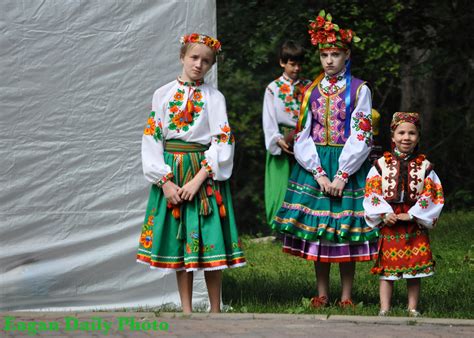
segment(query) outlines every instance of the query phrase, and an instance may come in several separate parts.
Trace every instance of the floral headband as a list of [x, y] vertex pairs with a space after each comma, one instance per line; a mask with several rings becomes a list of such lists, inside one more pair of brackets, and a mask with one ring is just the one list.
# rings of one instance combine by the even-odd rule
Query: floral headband
[[181, 44], [192, 43], [200, 43], [204, 44], [212, 49], [215, 53], [219, 53], [221, 50], [221, 42], [216, 39], [212, 37], [205, 35], [196, 33], [192, 33], [192, 34], [185, 35], [180, 38], [180, 40]]
[[331, 14], [321, 10], [315, 20], [310, 20], [309, 28], [308, 32], [311, 37], [311, 43], [316, 46], [321, 50], [322, 49], [334, 48], [349, 49], [351, 42], [358, 43], [361, 39], [350, 29], [341, 29], [338, 25], [333, 23]]
[[419, 113], [413, 112], [396, 112], [394, 114], [390, 125], [392, 132], [402, 123], [408, 122], [414, 124], [418, 130], [419, 132], [421, 128], [421, 124], [420, 117]]

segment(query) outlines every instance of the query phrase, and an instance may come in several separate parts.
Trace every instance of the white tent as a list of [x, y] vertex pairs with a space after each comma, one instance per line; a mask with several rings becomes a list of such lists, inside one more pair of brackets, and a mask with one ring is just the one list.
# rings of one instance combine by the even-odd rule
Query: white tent
[[[142, 175], [140, 152], [141, 137], [150, 108], [153, 90], [174, 79], [180, 72], [179, 53], [179, 36], [195, 31], [216, 36], [216, 0], [185, 1], [143, 0], [2, 0], [0, 7], [0, 310], [78, 310], [157, 306], [168, 303], [179, 303], [175, 274], [166, 275], [135, 262], [136, 252], [147, 200], [149, 187]], [[196, 275], [194, 302], [207, 302], [207, 295], [202, 275]], [[216, 83], [215, 66], [207, 81]]]

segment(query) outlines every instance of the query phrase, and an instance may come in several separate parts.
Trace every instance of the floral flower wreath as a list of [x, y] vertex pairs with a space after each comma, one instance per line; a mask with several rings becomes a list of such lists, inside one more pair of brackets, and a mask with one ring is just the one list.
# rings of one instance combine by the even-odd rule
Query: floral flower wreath
[[181, 44], [192, 43], [200, 43], [204, 44], [212, 49], [215, 53], [219, 53], [221, 50], [221, 42], [216, 39], [212, 37], [206, 35], [195, 33], [191, 33], [193, 34], [188, 34], [181, 37], [180, 40]]
[[341, 29], [338, 25], [333, 23], [331, 14], [324, 11], [326, 10], [321, 10], [315, 20], [310, 20], [309, 28], [308, 32], [311, 37], [311, 43], [321, 49], [336, 48], [349, 49], [349, 47], [352, 42], [356, 43], [362, 40], [350, 29]]
[[402, 123], [406, 122], [414, 124], [418, 130], [419, 132], [421, 128], [421, 123], [419, 113], [413, 112], [395, 112], [393, 116], [390, 126], [391, 130], [393, 131]]

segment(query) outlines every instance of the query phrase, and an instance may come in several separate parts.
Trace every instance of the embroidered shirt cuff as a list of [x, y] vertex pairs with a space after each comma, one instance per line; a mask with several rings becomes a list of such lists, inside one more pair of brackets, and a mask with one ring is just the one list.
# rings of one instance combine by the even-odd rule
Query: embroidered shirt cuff
[[313, 177], [316, 179], [323, 176], [327, 176], [326, 172], [324, 171], [322, 167], [317, 167], [317, 168], [312, 170]]
[[165, 183], [173, 178], [173, 174], [174, 173], [170, 172], [169, 173], [162, 177], [156, 184], [160, 189]]
[[345, 182], [346, 183], [348, 183], [349, 178], [349, 174], [346, 172], [344, 172], [340, 170], [339, 169], [334, 177], [335, 178], [339, 179]]
[[213, 178], [214, 176], [213, 171], [212, 173], [212, 169], [211, 167], [206, 159], [203, 159], [201, 162], [201, 166], [207, 171], [208, 175], [208, 177]]

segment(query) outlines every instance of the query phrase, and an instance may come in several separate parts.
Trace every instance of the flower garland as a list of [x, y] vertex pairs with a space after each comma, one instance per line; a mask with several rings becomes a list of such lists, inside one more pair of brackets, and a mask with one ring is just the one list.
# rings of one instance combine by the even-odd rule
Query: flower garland
[[212, 37], [205, 35], [196, 33], [192, 33], [192, 34], [185, 35], [180, 38], [180, 43], [184, 45], [184, 44], [189, 43], [200, 43], [204, 44], [212, 49], [215, 53], [219, 53], [221, 50], [221, 42], [216, 39]]
[[332, 17], [330, 13], [326, 13], [325, 10], [321, 10], [315, 20], [310, 20], [309, 28], [308, 32], [311, 37], [311, 44], [319, 46], [319, 49], [332, 48], [339, 48], [348, 49], [352, 42], [356, 43], [362, 40], [350, 29], [342, 29], [336, 24], [332, 22]]

